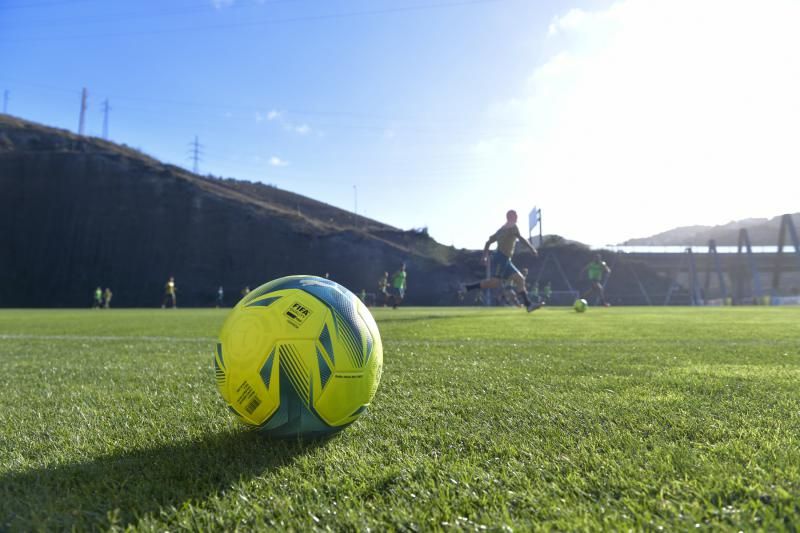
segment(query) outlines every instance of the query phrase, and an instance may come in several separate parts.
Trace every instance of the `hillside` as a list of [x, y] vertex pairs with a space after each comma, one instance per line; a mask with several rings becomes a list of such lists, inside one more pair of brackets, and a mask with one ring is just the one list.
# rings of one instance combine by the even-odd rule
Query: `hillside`
[[[752, 245], [776, 245], [777, 243], [781, 220], [780, 215], [770, 219], [760, 218], [753, 218], [730, 222], [726, 224], [715, 226], [691, 226], [675, 228], [649, 237], [631, 239], [624, 242], [623, 245], [707, 245], [710, 239], [715, 239], [718, 245], [737, 245], [739, 233], [742, 228], [747, 229]], [[794, 213], [792, 218], [796, 227], [800, 226], [800, 213]]]
[[164, 164], [131, 148], [0, 115], [0, 274], [0, 306], [88, 306], [94, 286], [111, 287], [117, 306], [154, 306], [160, 304], [163, 285], [170, 274], [176, 276], [180, 305], [210, 305], [219, 285], [224, 286], [229, 304], [235, 302], [244, 286], [254, 287], [274, 277], [299, 273], [326, 274], [355, 291], [373, 291], [380, 273], [408, 263], [410, 304], [435, 304], [452, 296], [456, 278], [467, 274], [463, 269], [478, 258], [455, 260], [456, 250], [438, 244], [425, 234], [402, 230], [275, 187], [235, 180], [201, 177], [174, 166]]
[[[0, 114], [0, 307], [89, 307], [95, 286], [112, 288], [114, 307], [153, 307], [161, 304], [164, 284], [170, 275], [176, 278], [179, 306], [213, 306], [218, 285], [224, 287], [227, 306], [238, 301], [242, 287], [254, 287], [271, 279], [296, 273], [325, 274], [354, 291], [374, 292], [380, 274], [407, 265], [409, 283], [406, 301], [408, 305], [450, 305], [459, 303], [456, 292], [459, 282], [478, 279], [485, 271], [479, 251], [459, 250], [441, 245], [423, 232], [402, 230], [307, 197], [262, 184], [200, 176], [156, 160], [129, 147], [52, 128]], [[517, 253], [515, 264], [530, 269], [532, 280], [538, 277], [542, 286], [549, 281], [555, 290], [566, 289], [563, 272], [574, 285], [592, 251], [562, 239], [544, 246], [539, 260], [526, 252]], [[670, 282], [642, 265], [625, 264], [624, 256], [616, 257], [620, 265], [607, 290], [615, 303], [642, 303], [642, 296], [633, 276], [657, 293], [666, 291]], [[542, 259], [548, 256], [559, 257], [560, 269]]]

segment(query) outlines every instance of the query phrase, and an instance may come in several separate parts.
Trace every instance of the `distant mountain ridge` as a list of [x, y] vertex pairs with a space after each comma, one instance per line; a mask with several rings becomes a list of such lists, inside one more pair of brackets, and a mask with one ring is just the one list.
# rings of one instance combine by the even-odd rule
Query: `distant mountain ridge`
[[[782, 215], [771, 218], [752, 218], [735, 221], [716, 226], [706, 226], [702, 225], [679, 227], [649, 237], [629, 239], [622, 245], [656, 245], [660, 246], [681, 245], [688, 245], [701, 246], [706, 245], [713, 238], [718, 246], [737, 245], [739, 234], [742, 228], [746, 229], [752, 245], [777, 245]], [[795, 213], [791, 215], [795, 228], [800, 228], [800, 213]]]

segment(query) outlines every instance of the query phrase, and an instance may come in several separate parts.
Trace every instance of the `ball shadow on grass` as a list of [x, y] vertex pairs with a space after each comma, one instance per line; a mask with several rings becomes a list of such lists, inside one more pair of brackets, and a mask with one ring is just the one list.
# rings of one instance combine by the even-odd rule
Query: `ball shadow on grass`
[[331, 439], [301, 440], [271, 440], [252, 432], [238, 431], [213, 435], [205, 439], [121, 453], [84, 462], [37, 469], [19, 473], [10, 473], [0, 476], [0, 531], [33, 530], [105, 529], [113, 524], [124, 526], [134, 524], [146, 514], [156, 512], [165, 507], [179, 507], [185, 502], [201, 500], [225, 490], [241, 480], [246, 480], [291, 463], [298, 457], [326, 444]]

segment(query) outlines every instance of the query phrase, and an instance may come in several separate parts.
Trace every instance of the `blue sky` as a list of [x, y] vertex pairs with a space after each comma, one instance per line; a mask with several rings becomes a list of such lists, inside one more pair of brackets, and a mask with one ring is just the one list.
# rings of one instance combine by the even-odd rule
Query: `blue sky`
[[[81, 87], [90, 91], [86, 133], [102, 134], [102, 101], [110, 101], [109, 138], [191, 169], [190, 144], [196, 134], [203, 147], [200, 173], [266, 182], [337, 205], [366, 215], [405, 229], [425, 226], [442, 243], [477, 249], [499, 225], [507, 208], [524, 214], [535, 204], [542, 208], [546, 231], [599, 246], [680, 226], [799, 211], [796, 200], [774, 192], [789, 185], [799, 167], [788, 134], [800, 118], [795, 90], [800, 87], [791, 21], [798, 10], [793, 2], [766, 3], [758, 12], [736, 2], [538, 2], [531, 0], [191, 0], [176, 1], [0, 0], [0, 89], [9, 91], [10, 114], [76, 131]], [[760, 186], [732, 188], [737, 179]], [[765, 38], [742, 39], [747, 30]]]

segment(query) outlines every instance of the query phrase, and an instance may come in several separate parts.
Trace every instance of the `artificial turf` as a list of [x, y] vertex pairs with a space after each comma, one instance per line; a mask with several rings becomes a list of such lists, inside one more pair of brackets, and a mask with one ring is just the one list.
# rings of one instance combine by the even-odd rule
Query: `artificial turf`
[[449, 530], [591, 530], [664, 529], [796, 530], [800, 524], [800, 307], [671, 308], [597, 308], [580, 315], [565, 308], [544, 309], [529, 315], [520, 309], [424, 308], [374, 310], [384, 342], [384, 377], [370, 410], [357, 422], [328, 441], [269, 441], [238, 426], [215, 390], [211, 353], [226, 310], [0, 310], [0, 530], [64, 529], [211, 530]]

